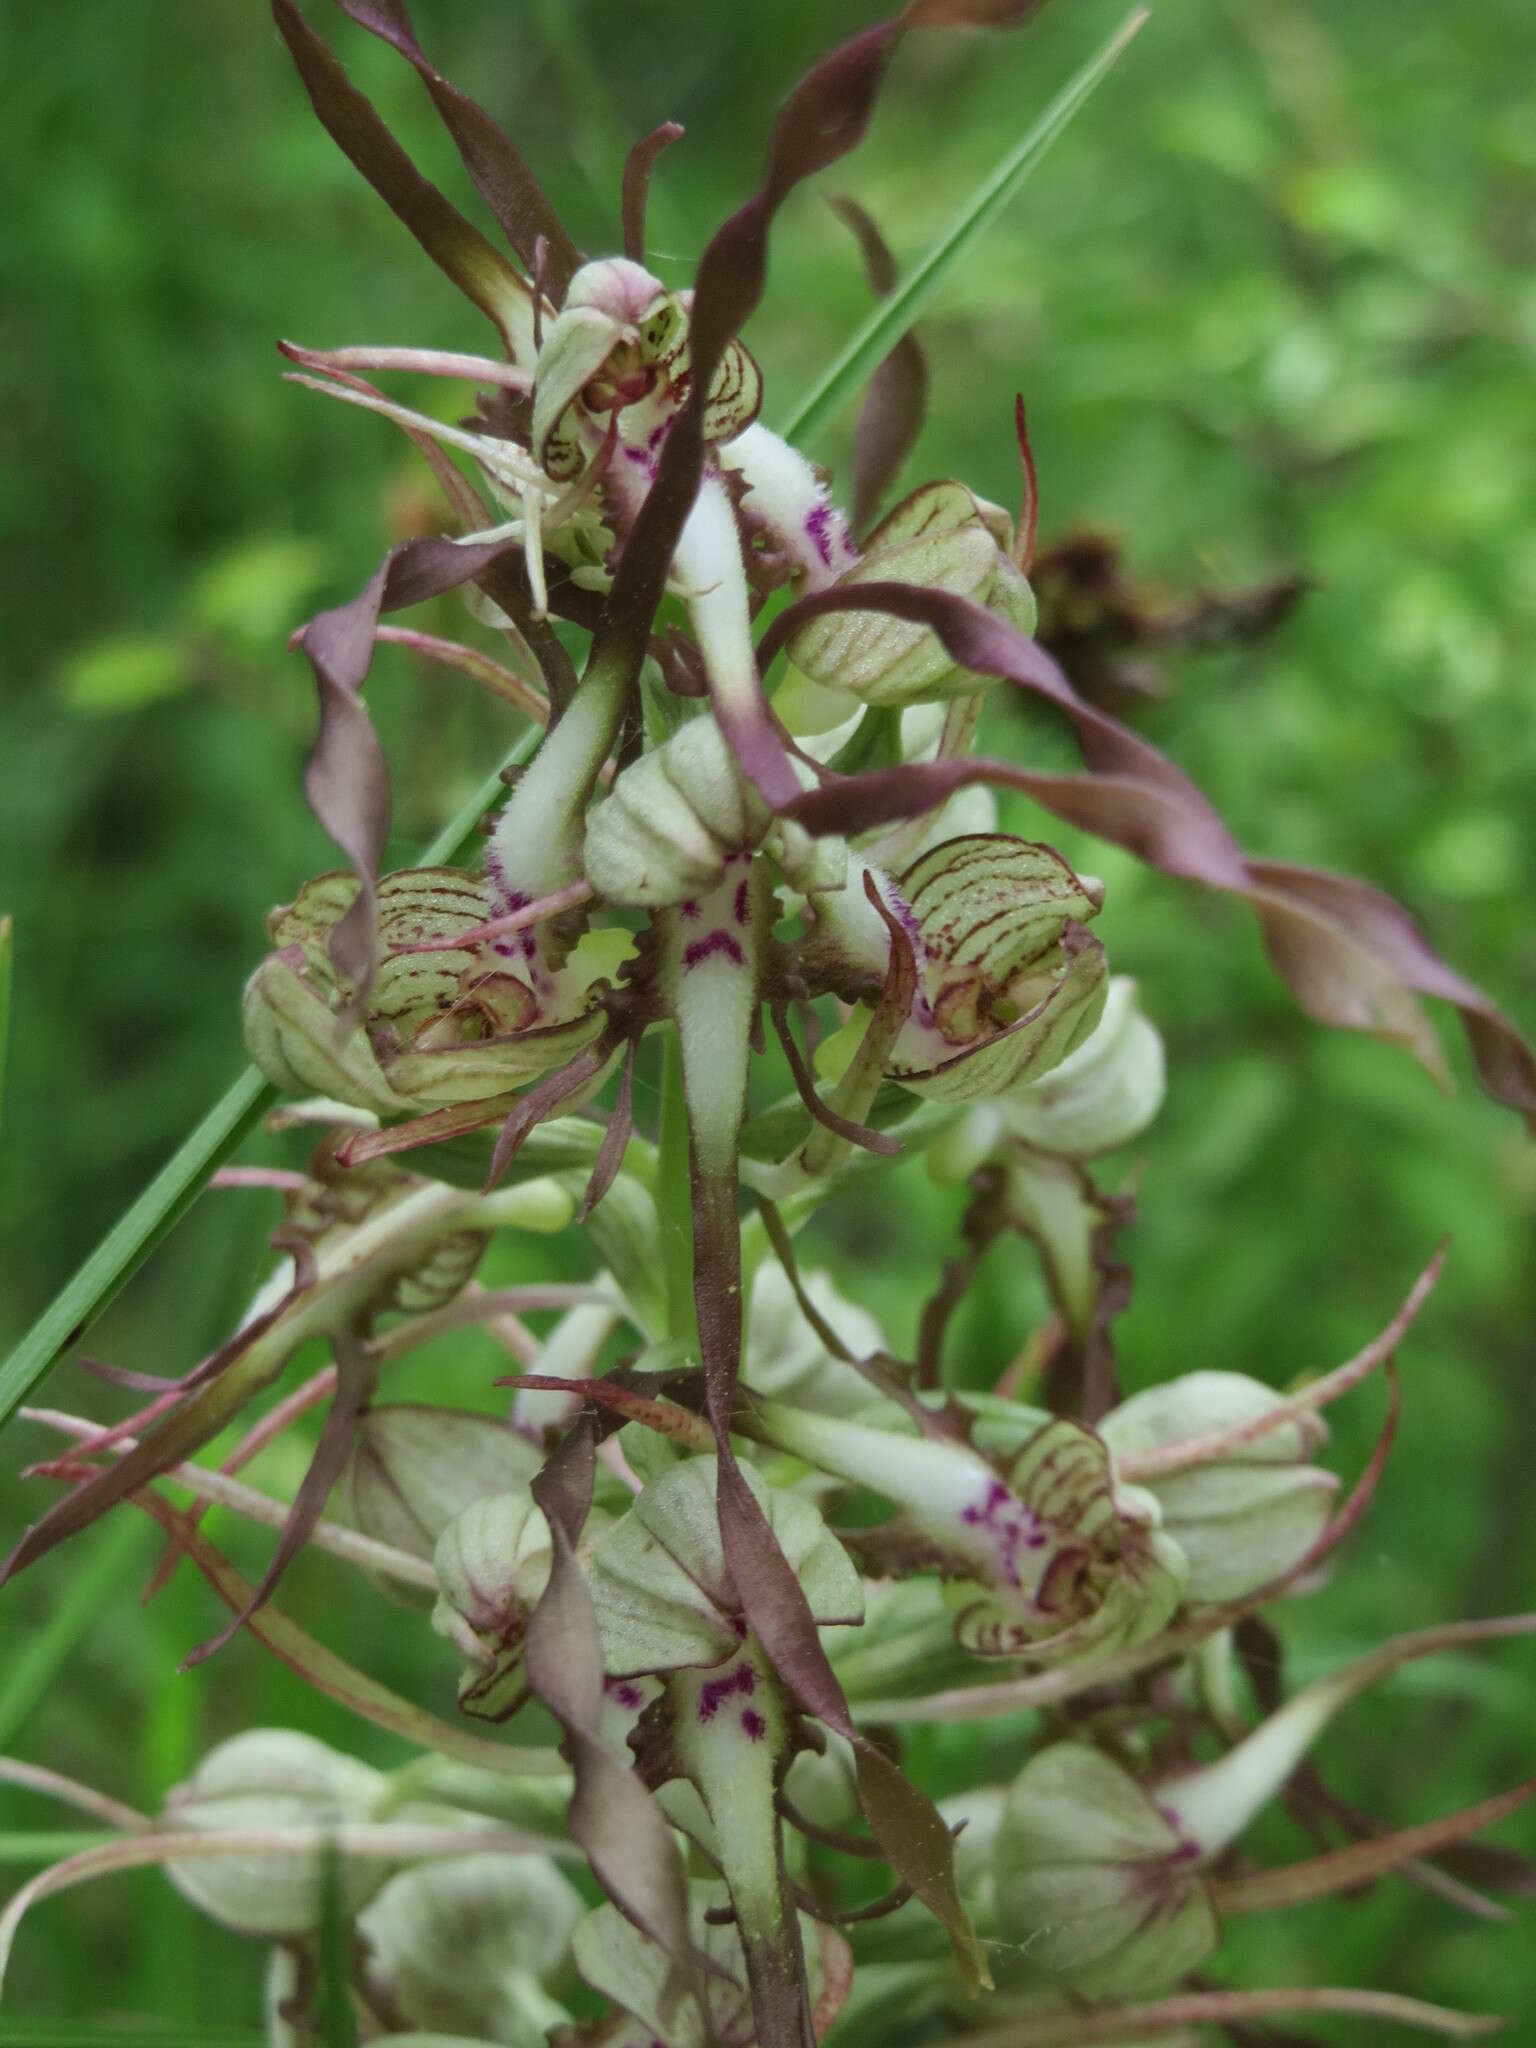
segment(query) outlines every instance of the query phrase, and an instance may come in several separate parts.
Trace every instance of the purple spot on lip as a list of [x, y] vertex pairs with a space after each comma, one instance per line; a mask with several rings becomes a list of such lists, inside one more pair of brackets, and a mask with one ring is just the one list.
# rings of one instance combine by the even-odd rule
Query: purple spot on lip
[[766, 1734], [766, 1723], [762, 1715], [752, 1708], [743, 1711], [740, 1717], [740, 1724], [743, 1730], [753, 1742], [761, 1741]]
[[748, 921], [748, 907], [749, 885], [747, 877], [743, 877], [736, 889], [733, 901], [733, 912], [736, 922], [744, 927]]
[[644, 1704], [644, 1696], [640, 1687], [632, 1683], [609, 1680], [605, 1680], [605, 1689], [610, 1697], [621, 1707], [631, 1710], [637, 1709]]
[[805, 517], [804, 530], [825, 567], [831, 568], [833, 559], [830, 536], [832, 509], [829, 503], [822, 501]]
[[756, 1678], [749, 1664], [743, 1664], [721, 1678], [706, 1681], [701, 1688], [698, 1707], [698, 1717], [701, 1722], [711, 1721], [723, 1703], [738, 1693], [749, 1697], [755, 1692]]
[[722, 954], [738, 966], [744, 966], [744, 956], [740, 945], [731, 934], [717, 930], [702, 939], [693, 942], [684, 949], [683, 964], [685, 970], [695, 967], [717, 953]]

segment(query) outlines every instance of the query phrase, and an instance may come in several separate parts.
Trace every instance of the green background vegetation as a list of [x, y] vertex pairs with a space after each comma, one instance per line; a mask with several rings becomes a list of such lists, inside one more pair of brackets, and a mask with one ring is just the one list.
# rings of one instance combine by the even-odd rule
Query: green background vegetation
[[[908, 479], [953, 472], [1004, 503], [1016, 495], [1011, 396], [1027, 395], [1049, 538], [1086, 521], [1119, 535], [1135, 573], [1177, 590], [1300, 570], [1316, 587], [1270, 642], [1178, 661], [1141, 726], [1206, 784], [1249, 846], [1362, 873], [1411, 901], [1438, 943], [1530, 1029], [1536, 1025], [1536, 697], [1536, 28], [1525, 0], [1410, 7], [1397, 0], [1167, 0], [1117, 72], [960, 272], [924, 333], [933, 365], [932, 415]], [[0, 751], [0, 908], [16, 915], [14, 1015], [5, 1100], [0, 1336], [15, 1337], [241, 1063], [236, 1004], [270, 905], [331, 859], [298, 789], [312, 689], [284, 637], [307, 612], [357, 588], [388, 541], [432, 514], [409, 452], [388, 427], [280, 383], [273, 338], [482, 346], [477, 324], [315, 127], [263, 6], [226, 0], [10, 0], [0, 145], [0, 516], [6, 683]], [[1399, 1052], [1318, 1031], [1295, 1013], [1241, 910], [1148, 875], [1019, 808], [1017, 820], [1107, 877], [1102, 933], [1168, 1038], [1172, 1089], [1140, 1159], [1135, 1301], [1118, 1328], [1128, 1386], [1204, 1364], [1285, 1380], [1348, 1355], [1385, 1319], [1440, 1236], [1454, 1239], [1446, 1280], [1402, 1353], [1404, 1419], [1383, 1495], [1326, 1590], [1278, 1615], [1301, 1674], [1405, 1626], [1531, 1605], [1536, 1153], [1474, 1087], [1459, 1038], [1449, 1101]], [[752, 187], [772, 106], [816, 48], [875, 13], [851, 0], [676, 0], [641, 10], [608, 0], [419, 1], [417, 22], [440, 64], [509, 121], [585, 248], [612, 247], [626, 141], [673, 115], [690, 131], [657, 176], [653, 267], [680, 284], [713, 224]], [[214, 1615], [186, 1567], [146, 1614], [135, 1597], [156, 1549], [149, 1526], [115, 1518], [0, 1597], [0, 1745], [151, 1807], [213, 1739], [263, 1719], [354, 1735], [244, 1639], [191, 1676], [174, 1668]], [[139, 1874], [46, 1906], [22, 1933], [0, 2038], [68, 2039], [153, 2017], [197, 2041], [253, 2023], [260, 1957]], [[1118, 17], [1105, 0], [1062, 0], [1007, 42], [926, 39], [903, 50], [870, 143], [840, 174], [909, 261]], [[1535, 1660], [1517, 1648], [1425, 1666], [1352, 1713], [1322, 1751], [1339, 1789], [1405, 1822], [1508, 1785], [1531, 1770]], [[1401, 1881], [1363, 1900], [1239, 1926], [1218, 1967], [1223, 1980], [1362, 1982], [1525, 2015], [1536, 2013], [1536, 1948], [1526, 1927], [1483, 1927]], [[183, 1371], [236, 1316], [262, 1273], [273, 1197], [207, 1197], [91, 1337], [94, 1352], [149, 1372]], [[496, 710], [385, 650], [369, 694], [396, 761], [396, 858], [407, 860], [513, 736]], [[779, 418], [866, 308], [850, 240], [814, 194], [799, 194], [776, 229], [769, 299], [749, 332]], [[844, 1203], [817, 1229], [816, 1256], [856, 1281], [903, 1347], [957, 1209], [908, 1170], [899, 1200]], [[448, 1657], [338, 1565], [302, 1562], [283, 1601], [392, 1683], [451, 1699]], [[958, 1375], [995, 1377], [1042, 1311], [1032, 1257], [999, 1247], [950, 1340]], [[451, 192], [465, 190], [412, 75], [318, 7], [356, 75]], [[470, 1338], [397, 1390], [482, 1399], [491, 1352]], [[1379, 1386], [1337, 1419], [1339, 1469], [1357, 1470], [1380, 1420]], [[66, 1367], [46, 1396], [105, 1415], [122, 1399]], [[508, 1255], [507, 1272], [581, 1272], [576, 1243]], [[48, 1490], [4, 1482], [0, 1542], [7, 1543]], [[64, 1818], [5, 1792], [0, 1826], [29, 1831]], [[997, 744], [1058, 746], [1048, 738], [998, 712]], [[42, 1453], [42, 1433], [15, 1425], [6, 1468]], [[294, 1482], [293, 1446], [256, 1472], [273, 1489]], [[921, 1745], [945, 1775], [971, 1737]], [[1276, 1821], [1267, 1850], [1303, 1854], [1303, 1838]], [[360, 1751], [388, 1763], [398, 1748], [362, 1730]], [[815, 453], [841, 461], [846, 418]], [[1536, 1847], [1528, 1816], [1503, 1838]]]

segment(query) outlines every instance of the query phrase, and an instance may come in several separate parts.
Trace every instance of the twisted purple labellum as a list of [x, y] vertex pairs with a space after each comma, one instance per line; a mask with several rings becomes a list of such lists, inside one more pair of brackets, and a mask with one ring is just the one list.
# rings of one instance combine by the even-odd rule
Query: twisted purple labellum
[[[658, 470], [623, 552], [593, 645], [590, 667], [615, 665], [634, 685], [675, 550], [700, 488], [704, 465], [703, 416], [705, 401], [726, 350], [760, 301], [766, 284], [768, 230], [780, 206], [797, 185], [851, 151], [864, 136], [892, 49], [909, 27], [1012, 25], [1031, 11], [1035, 0], [917, 0], [903, 12], [844, 42], [810, 70], [786, 99], [771, 136], [764, 185], [716, 232], [699, 262], [689, 325], [694, 385], [666, 438]], [[716, 695], [714, 710], [748, 777], [770, 803], [787, 806], [798, 792], [781, 736], [759, 689], [749, 703]]]
[[623, 249], [626, 257], [636, 263], [644, 265], [646, 213], [651, 175], [656, 159], [685, 133], [681, 124], [669, 120], [635, 143], [628, 152], [623, 173], [621, 207]]
[[307, 1542], [351, 1453], [355, 1429], [367, 1408], [376, 1377], [376, 1368], [355, 1334], [343, 1330], [331, 1339], [336, 1365], [335, 1391], [316, 1445], [269, 1564], [249, 1596], [220, 1631], [187, 1654], [183, 1661], [184, 1670], [203, 1662], [224, 1647], [257, 1610], [266, 1604], [289, 1565]]
[[1261, 920], [1271, 958], [1309, 1016], [1341, 1028], [1365, 1030], [1405, 1045], [1439, 1076], [1438, 1043], [1413, 998], [1420, 994], [1444, 997], [1460, 1011], [1484, 1089], [1536, 1125], [1536, 1055], [1511, 1022], [1434, 952], [1399, 905], [1364, 882], [1303, 867], [1246, 859], [1208, 799], [1172, 762], [1113, 718], [1083, 701], [1050, 657], [988, 610], [950, 592], [893, 583], [869, 583], [814, 592], [777, 616], [758, 650], [764, 673], [799, 625], [826, 612], [844, 609], [885, 613], [930, 627], [957, 663], [1013, 682], [1060, 708], [1073, 726], [1089, 775], [1047, 775], [991, 759], [916, 762], [826, 782], [783, 807], [783, 813], [815, 832], [853, 833], [931, 810], [958, 789], [977, 782], [1019, 789], [1056, 814], [1127, 848], [1151, 866], [1247, 900]]
[[306, 794], [319, 822], [353, 865], [361, 884], [358, 898], [331, 930], [328, 945], [338, 971], [353, 984], [353, 993], [337, 1022], [343, 1036], [363, 1014], [373, 977], [377, 915], [377, 872], [387, 834], [390, 804], [387, 764], [359, 694], [371, 667], [380, 613], [405, 608], [478, 579], [509, 553], [522, 550], [519, 541], [492, 541], [463, 545], [445, 537], [411, 540], [391, 551], [355, 599], [319, 615], [303, 628], [298, 640], [314, 671], [320, 698], [320, 729], [305, 772]]
[[[863, 535], [918, 439], [926, 408], [929, 381], [926, 357], [914, 333], [908, 331], [877, 366], [869, 380], [853, 434], [849, 463], [854, 488], [852, 517], [855, 530]], [[835, 214], [849, 227], [859, 242], [867, 284], [878, 297], [886, 297], [897, 285], [897, 266], [872, 216], [848, 195], [834, 195], [828, 202]]]
[[540, 186], [508, 136], [484, 109], [444, 78], [429, 61], [417, 40], [404, 0], [337, 0], [337, 5], [355, 22], [399, 51], [416, 68], [458, 150], [466, 169], [524, 267], [533, 274], [535, 243], [542, 237], [546, 247], [542, 273], [557, 306], [571, 279], [583, 259]]
[[698, 1988], [699, 1971], [689, 1929], [686, 1884], [682, 1862], [667, 1821], [636, 1775], [600, 1739], [604, 1677], [602, 1649], [592, 1600], [574, 1551], [590, 1509], [595, 1478], [596, 1431], [590, 1413], [583, 1413], [531, 1483], [531, 1492], [549, 1527], [553, 1549], [550, 1579], [529, 1620], [523, 1648], [525, 1670], [533, 1691], [560, 1723], [575, 1782], [567, 1823], [611, 1901], [671, 1958], [673, 1997]]
[[352, 86], [340, 64], [291, 0], [272, 0], [273, 17], [287, 44], [318, 118], [336, 143], [449, 279], [498, 326], [510, 360], [531, 356], [530, 292], [511, 263], [421, 174], [395, 140], [370, 102]]

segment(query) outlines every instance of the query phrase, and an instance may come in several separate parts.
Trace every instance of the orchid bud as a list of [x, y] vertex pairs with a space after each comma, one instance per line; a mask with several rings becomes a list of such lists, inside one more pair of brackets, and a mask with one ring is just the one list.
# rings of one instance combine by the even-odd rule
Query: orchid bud
[[[168, 1794], [161, 1826], [198, 1832], [309, 1827], [319, 1830], [373, 1819], [386, 1803], [387, 1783], [382, 1774], [296, 1730], [261, 1729], [245, 1732], [216, 1747], [204, 1758], [191, 1779]], [[312, 1933], [320, 1924], [325, 1877], [323, 1852], [318, 1846], [313, 1852], [286, 1851], [200, 1858], [166, 1864], [167, 1875], [186, 1898], [226, 1926], [245, 1935], [286, 1938]], [[340, 1883], [347, 1912], [357, 1911], [387, 1881], [392, 1864], [375, 1857], [347, 1857], [340, 1861]]]
[[[1337, 1712], [1408, 1661], [1506, 1630], [1498, 1622], [1427, 1630], [1398, 1638], [1302, 1689], [1216, 1760], [1158, 1780], [1149, 1790], [1101, 1751], [1079, 1742], [1058, 1743], [1034, 1755], [1010, 1789], [993, 1862], [999, 1931], [1027, 1945], [1032, 1959], [1086, 1996], [1135, 1997], [1184, 1976], [1217, 1947], [1219, 1928], [1206, 1874], [1287, 1783]], [[1376, 1843], [1365, 1869], [1345, 1856], [1335, 1886], [1323, 1881], [1295, 1892], [1298, 1899], [1357, 1884], [1371, 1868], [1392, 1869], [1414, 1852], [1414, 1830]], [[1445, 1834], [1447, 1842], [1468, 1829], [1468, 1817], [1459, 1815]], [[1290, 1902], [1282, 1883], [1272, 1903]]]
[[541, 1456], [529, 1441], [496, 1418], [457, 1410], [403, 1403], [371, 1408], [358, 1423], [354, 1445], [335, 1492], [332, 1512], [362, 1534], [418, 1557], [430, 1559], [446, 1526], [476, 1501], [525, 1486], [538, 1472]]
[[[632, 762], [617, 779], [611, 792], [588, 814], [583, 858], [587, 878], [596, 893], [610, 904], [654, 908], [683, 904], [707, 892], [719, 881], [728, 859], [761, 843], [773, 824], [770, 809], [744, 773], [735, 752], [713, 718], [705, 713], [688, 721], [661, 746]], [[778, 825], [771, 834], [793, 880], [822, 887], [842, 880], [841, 841], [815, 842], [799, 827]]]
[[[1007, 517], [956, 482], [935, 482], [920, 488], [888, 514], [871, 535], [861, 560], [838, 579], [840, 586], [892, 581], [954, 593], [984, 604], [1026, 635], [1034, 632], [1035, 608], [1028, 582], [1010, 559], [1011, 527]], [[793, 667], [824, 687], [845, 691], [866, 705], [899, 706], [927, 698], [961, 696], [986, 687], [991, 680], [957, 665], [930, 628], [876, 612], [831, 612], [808, 622], [790, 640], [788, 652]]]
[[[672, 1466], [650, 1482], [626, 1514], [598, 1532], [585, 1561], [603, 1647], [605, 1670], [615, 1677], [717, 1665], [740, 1650], [739, 1602], [724, 1561], [716, 1494], [717, 1460], [699, 1455]], [[743, 1467], [743, 1477], [760, 1504], [819, 1624], [856, 1622], [862, 1615], [862, 1591], [857, 1571], [811, 1501], [767, 1485], [751, 1467]]]
[[1195, 1968], [1218, 1947], [1220, 1930], [1199, 1869], [1199, 1850], [1127, 1771], [1090, 1745], [1064, 1741], [1033, 1756], [1009, 1790], [994, 1849], [993, 1880], [998, 1929], [1005, 1938], [1026, 1943], [1031, 1961], [1086, 1996], [1133, 1998], [1172, 1982]]
[[1095, 1029], [1048, 1074], [1013, 1087], [998, 1100], [999, 1120], [1005, 1134], [1044, 1151], [1083, 1159], [1113, 1149], [1138, 1136], [1158, 1113], [1165, 1091], [1165, 1062], [1161, 1036], [1139, 1007], [1134, 980], [1114, 975], [1108, 981], [1103, 1012]]
[[[1296, 1416], [1213, 1458], [1202, 1455], [1200, 1440], [1235, 1426], [1258, 1423], [1285, 1404], [1273, 1390], [1240, 1374], [1203, 1370], [1148, 1390], [1125, 1402], [1102, 1422], [1101, 1432], [1119, 1467], [1134, 1471], [1138, 1457], [1159, 1453], [1159, 1469], [1145, 1482], [1159, 1503], [1164, 1529], [1177, 1541], [1188, 1562], [1187, 1601], [1200, 1604], [1237, 1600], [1288, 1575], [1302, 1562], [1326, 1527], [1338, 1484], [1335, 1474], [1306, 1462], [1311, 1451], [1327, 1439], [1326, 1425], [1313, 1413]], [[1188, 1463], [1182, 1468], [1165, 1463], [1171, 1446], [1188, 1446]]]
[[521, 1694], [522, 1641], [532, 1612], [548, 1581], [553, 1551], [547, 1522], [524, 1488], [476, 1501], [443, 1530], [433, 1555], [440, 1591], [432, 1616], [432, 1627], [458, 1650], [463, 1661], [459, 1685], [459, 1702], [464, 1711], [486, 1719], [501, 1719]]
[[[779, 1261], [769, 1259], [760, 1264], [752, 1284], [741, 1379], [756, 1392], [820, 1412], [848, 1415], [870, 1405], [871, 1386], [853, 1366], [833, 1356], [802, 1311], [794, 1288]], [[801, 1275], [803, 1291], [853, 1356], [866, 1357], [885, 1350], [885, 1336], [874, 1316], [840, 1294], [826, 1273], [814, 1271]]]
[[393, 2018], [418, 2027], [474, 2035], [518, 2048], [540, 2048], [547, 2030], [569, 2017], [541, 1981], [563, 1965], [583, 1907], [579, 1894], [548, 1857], [487, 1852], [425, 1864], [394, 1877], [358, 1918], [358, 1933], [366, 1947], [365, 1985], [370, 2001]]

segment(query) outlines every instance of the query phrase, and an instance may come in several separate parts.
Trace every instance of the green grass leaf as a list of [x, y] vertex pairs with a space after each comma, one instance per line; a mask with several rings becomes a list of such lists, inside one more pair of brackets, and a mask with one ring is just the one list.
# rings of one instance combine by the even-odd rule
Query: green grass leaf
[[148, 2025], [136, 2017], [126, 2019], [120, 2024], [86, 2024], [70, 2019], [9, 2018], [0, 2014], [0, 2048], [265, 2048], [267, 2037], [261, 2030], [174, 2024]]
[[[77, 1342], [199, 1194], [211, 1173], [229, 1156], [277, 1094], [272, 1086], [254, 1066], [247, 1067], [98, 1245], [0, 1365], [0, 1427], [5, 1424], [65, 1351]], [[500, 770], [490, 776], [422, 853], [421, 866], [460, 860], [475, 844], [478, 821], [505, 794]], [[537, 742], [539, 732], [531, 727], [511, 750], [504, 767], [526, 762]]]
[[955, 263], [1007, 205], [1052, 144], [1107, 75], [1148, 17], [1145, 9], [1137, 9], [1073, 77], [965, 203], [932, 247], [868, 316], [779, 429], [786, 439], [810, 444], [863, 387], [872, 372], [928, 308]]

